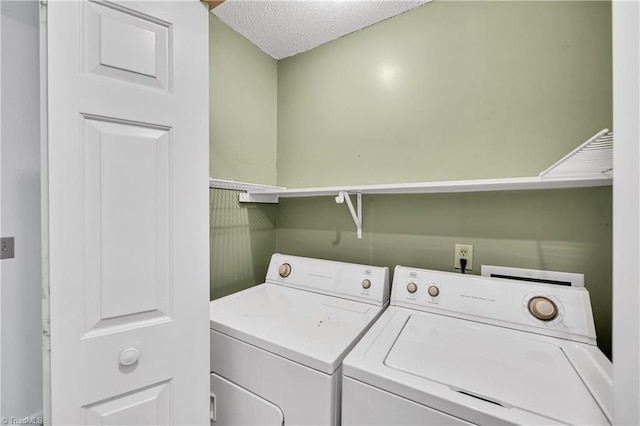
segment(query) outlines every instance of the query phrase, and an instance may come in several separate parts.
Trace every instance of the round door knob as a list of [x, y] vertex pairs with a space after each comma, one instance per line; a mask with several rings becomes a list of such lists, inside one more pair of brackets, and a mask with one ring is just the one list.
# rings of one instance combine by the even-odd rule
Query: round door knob
[[364, 279], [361, 284], [364, 289], [369, 289], [371, 286], [371, 281], [368, 279]]
[[433, 297], [437, 297], [439, 294], [439, 289], [437, 286], [433, 286], [433, 285], [428, 287], [428, 291], [429, 295]]
[[415, 283], [411, 282], [407, 284], [407, 291], [410, 293], [415, 293], [417, 290], [417, 286]]
[[137, 348], [127, 348], [122, 351], [119, 356], [119, 360], [121, 365], [127, 366], [131, 365], [138, 361], [140, 353]]
[[531, 299], [528, 304], [528, 308], [531, 314], [538, 319], [545, 321], [550, 321], [557, 317], [558, 313], [558, 309], [556, 305], [553, 301], [546, 297], [539, 296]]
[[279, 268], [279, 275], [284, 278], [288, 277], [290, 274], [292, 270], [291, 265], [287, 263], [283, 263]]

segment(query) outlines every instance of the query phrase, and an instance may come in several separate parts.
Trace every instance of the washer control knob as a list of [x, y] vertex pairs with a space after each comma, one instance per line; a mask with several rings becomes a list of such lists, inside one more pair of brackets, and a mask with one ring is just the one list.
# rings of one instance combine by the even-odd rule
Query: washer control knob
[[437, 297], [439, 294], [439, 289], [437, 286], [433, 285], [428, 287], [428, 292], [431, 297]]
[[284, 278], [288, 277], [290, 274], [292, 270], [291, 265], [287, 263], [283, 263], [279, 268], [279, 275]]
[[417, 285], [413, 282], [411, 282], [407, 284], [407, 291], [410, 293], [415, 293], [417, 290]]
[[544, 321], [550, 321], [556, 318], [558, 314], [558, 309], [556, 305], [553, 301], [546, 297], [542, 296], [538, 296], [531, 299], [528, 304], [528, 308], [531, 314], [538, 319]]
[[371, 281], [368, 279], [364, 279], [361, 284], [364, 289], [369, 289], [371, 286]]

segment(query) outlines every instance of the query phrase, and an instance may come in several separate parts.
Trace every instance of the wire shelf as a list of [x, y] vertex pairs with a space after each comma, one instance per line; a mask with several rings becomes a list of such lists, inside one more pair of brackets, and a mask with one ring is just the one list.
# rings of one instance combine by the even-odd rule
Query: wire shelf
[[613, 171], [613, 132], [609, 132], [609, 129], [604, 129], [582, 144], [573, 151], [558, 161], [539, 175], [542, 178], [562, 178], [592, 176], [603, 175], [608, 177], [612, 177]]

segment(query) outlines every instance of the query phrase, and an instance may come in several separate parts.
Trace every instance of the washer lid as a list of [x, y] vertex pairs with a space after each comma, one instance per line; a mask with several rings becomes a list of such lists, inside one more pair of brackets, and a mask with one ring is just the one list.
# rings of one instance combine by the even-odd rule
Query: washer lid
[[573, 424], [606, 424], [608, 421], [562, 348], [549, 339], [538, 338], [534, 335], [443, 316], [432, 315], [411, 315], [384, 360], [385, 366], [446, 386], [455, 392], [497, 404], [507, 409], [517, 409], [546, 417], [559, 422]]
[[348, 352], [356, 343], [382, 311], [384, 307], [339, 298], [267, 283], [210, 302], [210, 325], [212, 329], [328, 374], [335, 372]]

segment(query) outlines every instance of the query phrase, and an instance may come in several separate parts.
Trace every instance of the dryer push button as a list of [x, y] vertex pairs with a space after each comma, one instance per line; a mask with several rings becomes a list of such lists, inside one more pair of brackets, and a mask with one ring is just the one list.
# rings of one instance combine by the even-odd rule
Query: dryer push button
[[288, 277], [290, 274], [292, 269], [290, 264], [286, 263], [283, 263], [279, 268], [279, 275], [284, 278]]

